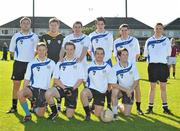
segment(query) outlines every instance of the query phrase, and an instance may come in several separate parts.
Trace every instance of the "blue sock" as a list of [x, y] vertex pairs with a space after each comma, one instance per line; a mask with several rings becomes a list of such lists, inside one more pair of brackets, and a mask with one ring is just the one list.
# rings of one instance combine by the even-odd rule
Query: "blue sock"
[[31, 115], [30, 111], [29, 111], [27, 102], [22, 103], [21, 105], [23, 109], [26, 114], [26, 116], [27, 116]]

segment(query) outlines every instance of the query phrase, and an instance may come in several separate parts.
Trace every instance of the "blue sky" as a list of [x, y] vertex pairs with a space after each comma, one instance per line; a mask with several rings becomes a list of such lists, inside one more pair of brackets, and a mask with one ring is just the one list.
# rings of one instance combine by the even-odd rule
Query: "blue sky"
[[[99, 16], [110, 17], [125, 17], [125, 5], [124, 7], [125, 0], [63, 0], [65, 1], [59, 0], [35, 0], [35, 16], [55, 16], [70, 26], [71, 26], [74, 21], [79, 20], [86, 24], [92, 20]], [[153, 27], [155, 23], [160, 22], [166, 24], [170, 22], [180, 16], [180, 0], [128, 0], [128, 16], [133, 17]], [[32, 0], [1, 0], [0, 17], [0, 25], [12, 20], [20, 16], [32, 16]]]

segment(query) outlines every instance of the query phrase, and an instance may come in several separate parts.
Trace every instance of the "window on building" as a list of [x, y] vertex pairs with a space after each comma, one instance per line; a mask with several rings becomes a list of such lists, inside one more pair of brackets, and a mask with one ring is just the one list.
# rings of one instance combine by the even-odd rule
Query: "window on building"
[[2, 34], [8, 34], [8, 30], [2, 30]]

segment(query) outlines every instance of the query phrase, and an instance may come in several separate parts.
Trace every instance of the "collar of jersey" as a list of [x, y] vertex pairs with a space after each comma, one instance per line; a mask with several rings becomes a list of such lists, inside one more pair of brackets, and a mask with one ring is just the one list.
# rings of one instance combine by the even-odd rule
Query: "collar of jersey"
[[60, 34], [62, 33], [59, 32], [55, 35], [57, 36], [53, 36], [50, 31], [47, 33], [47, 34], [52, 37], [56, 37]]
[[153, 35], [153, 39], [158, 40], [162, 39], [164, 36], [162, 34], [158, 39], [154, 36], [156, 35]]
[[45, 62], [49, 59], [47, 58], [43, 61], [42, 61], [38, 58], [36, 58], [38, 62]]

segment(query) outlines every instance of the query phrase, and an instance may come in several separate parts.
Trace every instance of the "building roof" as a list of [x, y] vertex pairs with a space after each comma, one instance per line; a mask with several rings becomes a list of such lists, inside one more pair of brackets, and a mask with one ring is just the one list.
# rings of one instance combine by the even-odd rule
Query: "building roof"
[[[104, 28], [109, 29], [118, 29], [121, 24], [126, 24], [124, 23], [128, 24], [131, 29], [151, 29], [153, 28], [145, 24], [138, 20], [131, 17], [126, 18], [124, 17], [104, 17], [106, 22], [106, 27]], [[94, 25], [95, 24], [95, 20], [85, 25], [85, 27], [90, 27]]]
[[[48, 28], [49, 27], [48, 23], [50, 18], [54, 18], [52, 17], [35, 17], [34, 23], [34, 27], [37, 28]], [[16, 19], [9, 22], [5, 24], [0, 26], [0, 28], [19, 28], [19, 22], [22, 17], [20, 17]], [[60, 25], [61, 23], [60, 28], [63, 29], [71, 29], [71, 27], [70, 27], [66, 24], [64, 22], [60, 21]], [[32, 21], [32, 17], [28, 17], [31, 19]]]
[[180, 18], [178, 18], [174, 20], [165, 26], [165, 29], [170, 30], [180, 30]]

